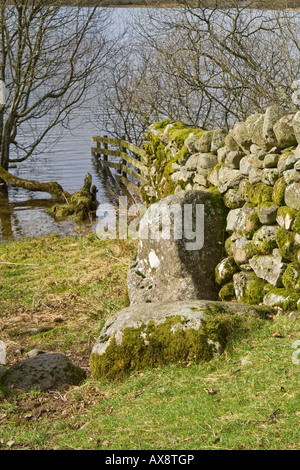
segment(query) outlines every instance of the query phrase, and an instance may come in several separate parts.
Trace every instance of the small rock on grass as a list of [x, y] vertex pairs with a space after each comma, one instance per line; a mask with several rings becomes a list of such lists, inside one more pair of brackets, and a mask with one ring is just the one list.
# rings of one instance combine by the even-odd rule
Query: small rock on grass
[[63, 385], [79, 385], [86, 377], [86, 372], [80, 368], [71, 363], [69, 359], [62, 354], [56, 353], [42, 353], [20, 362], [11, 367], [2, 377], [1, 383], [12, 388], [28, 391], [32, 389], [43, 391], [49, 389], [56, 389]]

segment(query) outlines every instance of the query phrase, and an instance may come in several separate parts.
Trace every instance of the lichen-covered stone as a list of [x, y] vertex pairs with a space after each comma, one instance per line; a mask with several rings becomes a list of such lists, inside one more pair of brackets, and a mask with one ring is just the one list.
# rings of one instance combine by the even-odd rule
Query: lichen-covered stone
[[232, 130], [231, 129], [230, 134], [240, 147], [247, 153], [249, 153], [251, 144], [253, 143], [250, 136], [249, 135], [247, 127], [245, 123], [246, 122], [236, 122]]
[[283, 153], [279, 159], [277, 166], [279, 172], [282, 173], [287, 170], [292, 169], [294, 168], [294, 164], [296, 163], [299, 158], [293, 153], [288, 153]]
[[232, 280], [233, 274], [234, 274], [238, 271], [238, 267], [235, 262], [233, 257], [227, 257], [222, 260], [217, 266], [215, 270], [215, 276], [216, 282], [220, 285], [222, 285]]
[[197, 166], [199, 155], [198, 153], [191, 155], [187, 161], [185, 165], [185, 169], [189, 171], [195, 171], [197, 168]]
[[283, 262], [278, 250], [274, 250], [273, 255], [261, 256], [255, 256], [249, 260], [249, 264], [255, 273], [258, 277], [265, 280], [274, 286], [278, 287], [282, 287], [282, 277], [287, 267], [287, 264]]
[[[107, 320], [96, 343], [93, 348], [90, 360], [91, 371], [94, 378], [107, 378], [111, 380], [123, 379], [134, 371], [152, 368], [170, 363], [185, 363], [189, 361], [197, 362], [211, 359], [216, 353], [220, 353], [224, 350], [230, 331], [239, 328], [245, 316], [265, 317], [268, 310], [261, 307], [254, 307], [228, 302], [213, 302], [198, 300], [168, 302], [131, 306], [117, 313]], [[227, 327], [231, 323], [231, 328]]]
[[211, 153], [199, 153], [198, 156], [197, 165], [197, 169], [199, 168], [210, 169], [210, 170], [216, 166], [218, 162], [217, 156]]
[[276, 221], [277, 214], [279, 207], [276, 205], [272, 204], [270, 205], [264, 205], [260, 206], [258, 214], [261, 224], [266, 225], [274, 224]]
[[284, 200], [286, 205], [293, 209], [300, 210], [300, 183], [293, 183], [287, 187], [285, 191]]
[[231, 209], [235, 209], [240, 208], [243, 206], [244, 202], [242, 198], [240, 196], [239, 190], [237, 189], [230, 189], [224, 194], [223, 198], [225, 206]]
[[211, 149], [211, 147], [214, 131], [206, 131], [196, 143], [195, 141], [195, 146], [198, 152], [203, 153], [210, 153]]
[[238, 169], [240, 169], [240, 162], [244, 156], [244, 153], [240, 151], [232, 151], [228, 152], [224, 161], [226, 165], [227, 166], [231, 168]]
[[267, 145], [268, 145], [269, 149], [278, 144], [278, 142], [275, 136], [274, 129], [274, 125], [287, 113], [279, 106], [274, 105], [270, 106], [266, 109], [263, 126], [263, 136]]
[[224, 285], [221, 288], [219, 292], [219, 297], [221, 301], [235, 301], [236, 299], [235, 293], [234, 286], [233, 282], [229, 282]]
[[278, 145], [282, 149], [297, 145], [297, 141], [294, 130], [293, 125], [293, 121], [295, 114], [289, 114], [284, 116], [275, 124], [273, 128], [274, 132]]
[[264, 115], [262, 114], [255, 114], [250, 116], [246, 119], [245, 124], [250, 140], [255, 144], [262, 148], [266, 147], [266, 143], [263, 135]]
[[249, 160], [250, 161], [253, 168], [259, 169], [263, 169], [264, 167], [264, 156], [266, 156], [262, 153], [263, 154], [256, 154], [250, 155], [248, 156]]
[[252, 256], [257, 253], [253, 250], [253, 245], [251, 240], [250, 242], [247, 238], [240, 236], [239, 236], [233, 241], [231, 241], [230, 250], [231, 248], [231, 253], [237, 265], [238, 264], [239, 265], [247, 263]]
[[238, 188], [240, 181], [244, 178], [240, 171], [236, 169], [232, 169], [222, 165], [218, 172], [218, 178], [219, 182], [218, 187], [219, 192], [223, 193], [227, 191], [228, 189], [233, 188]]
[[149, 301], [154, 302], [165, 300], [179, 300], [191, 298], [217, 299], [217, 289], [214, 279], [214, 271], [221, 258], [221, 242], [224, 230], [227, 211], [219, 195], [209, 191], [181, 191], [175, 195], [167, 197], [149, 207], [142, 219], [140, 225], [138, 252], [137, 256], [130, 269], [127, 278], [129, 296], [131, 304], [142, 303]]
[[251, 205], [245, 204], [240, 210], [236, 222], [236, 227], [235, 231], [246, 238], [250, 239], [253, 235], [259, 228], [261, 224], [260, 223], [259, 218], [257, 212], [257, 208]]
[[213, 132], [213, 134], [211, 142], [211, 152], [213, 153], [217, 153], [218, 150], [223, 147], [225, 143], [225, 139], [228, 133], [229, 132], [223, 129], [215, 129]]
[[241, 150], [241, 148], [237, 142], [232, 135], [232, 133], [228, 133], [226, 137], [225, 138], [225, 145], [230, 152], [230, 150], [237, 151]]
[[299, 261], [298, 256], [300, 249], [300, 237], [295, 233], [291, 231], [287, 230], [283, 227], [281, 227], [277, 230], [276, 237], [276, 242], [282, 257], [290, 261]]
[[272, 199], [275, 204], [279, 206], [283, 205], [284, 204], [285, 192], [287, 186], [283, 177], [281, 178], [280, 178], [275, 182], [272, 193]]
[[290, 264], [289, 264], [287, 268], [284, 273], [282, 280], [284, 287], [289, 290], [292, 291], [300, 292], [300, 266], [299, 262], [295, 262]]
[[300, 306], [300, 293], [292, 293], [284, 288], [273, 288], [275, 289], [270, 289], [268, 293], [264, 296], [263, 301], [264, 305], [268, 307], [281, 307], [285, 311], [289, 312], [294, 310], [298, 310]]
[[297, 211], [288, 207], [289, 206], [281, 206], [278, 210], [277, 212], [276, 221], [280, 227], [284, 227], [286, 230], [290, 230], [297, 216]]
[[226, 231], [230, 234], [232, 234], [237, 228], [237, 221], [239, 217], [241, 210], [240, 208], [236, 208], [238, 209], [234, 209], [230, 210], [227, 216], [227, 218]]
[[278, 169], [274, 168], [265, 168], [262, 173], [261, 178], [262, 182], [267, 185], [272, 186], [274, 186], [275, 182], [279, 179], [280, 175]]
[[294, 169], [290, 169], [283, 172], [283, 176], [285, 181], [287, 185], [289, 185], [293, 183], [300, 183], [300, 171], [298, 171]]
[[263, 171], [262, 169], [256, 168], [252, 166], [251, 168], [248, 176], [250, 184], [260, 183], [262, 177]]
[[248, 176], [250, 172], [251, 169], [253, 168], [251, 158], [250, 156], [245, 156], [241, 158], [239, 162], [239, 167], [240, 171], [243, 175]]
[[270, 168], [277, 168], [277, 166], [280, 156], [280, 154], [267, 154], [264, 159], [263, 164], [263, 166], [265, 169]]
[[296, 140], [297, 140], [298, 144], [300, 144], [300, 112], [298, 111], [295, 115], [292, 122], [293, 127]]
[[279, 227], [276, 225], [264, 225], [253, 235], [252, 242], [252, 246], [255, 254], [259, 254], [264, 255], [271, 254], [273, 250], [277, 248], [277, 241], [276, 237]]
[[241, 272], [233, 275], [233, 280], [236, 297], [238, 302], [249, 304], [257, 304], [262, 301], [265, 293], [264, 289], [266, 282], [259, 278], [253, 273], [249, 272]]

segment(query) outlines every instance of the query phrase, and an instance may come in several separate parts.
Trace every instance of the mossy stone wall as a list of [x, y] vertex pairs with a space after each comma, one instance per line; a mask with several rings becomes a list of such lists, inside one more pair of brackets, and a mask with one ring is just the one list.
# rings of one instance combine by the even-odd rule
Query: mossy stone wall
[[[285, 148], [280, 137], [286, 130], [286, 116], [292, 117], [290, 111], [279, 110], [273, 106], [266, 109], [265, 114], [252, 115], [244, 123], [237, 123], [229, 132], [223, 129], [207, 130], [191, 128], [183, 123], [166, 120], [152, 125], [148, 130], [145, 147], [147, 154], [144, 162], [148, 167], [149, 183], [143, 187], [143, 200], [148, 205], [172, 194], [185, 190], [195, 190], [212, 191], [222, 199], [228, 211], [227, 217], [226, 236], [224, 243], [224, 258], [216, 269], [216, 281], [219, 286], [219, 296], [221, 300], [234, 300], [251, 304], [264, 303], [269, 306], [281, 307], [287, 311], [300, 310], [300, 139], [297, 124], [300, 116], [300, 112], [294, 113], [294, 118], [289, 120], [289, 142], [292, 146]], [[269, 120], [272, 115], [278, 115], [277, 123]]]

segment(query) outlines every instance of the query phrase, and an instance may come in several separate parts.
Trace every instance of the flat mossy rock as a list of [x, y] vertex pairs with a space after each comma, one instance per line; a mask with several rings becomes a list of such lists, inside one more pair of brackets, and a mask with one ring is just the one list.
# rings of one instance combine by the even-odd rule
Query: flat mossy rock
[[137, 305], [128, 307], [118, 312], [107, 320], [96, 343], [93, 348], [90, 360], [91, 371], [94, 378], [106, 378], [110, 380], [122, 379], [134, 371], [152, 368], [170, 363], [184, 363], [188, 361], [198, 362], [211, 359], [215, 354], [222, 353], [226, 345], [229, 336], [239, 329], [247, 316], [265, 318], [271, 310], [263, 307], [244, 305], [238, 303], [200, 300], [179, 301]]

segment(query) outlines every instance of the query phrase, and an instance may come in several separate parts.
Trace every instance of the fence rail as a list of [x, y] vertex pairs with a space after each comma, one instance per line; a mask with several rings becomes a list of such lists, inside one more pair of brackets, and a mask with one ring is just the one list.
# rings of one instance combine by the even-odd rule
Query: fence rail
[[[119, 182], [124, 185], [127, 189], [132, 191], [140, 197], [141, 197], [141, 186], [148, 183], [147, 174], [147, 167], [143, 164], [141, 160], [146, 154], [146, 151], [133, 144], [128, 142], [124, 139], [112, 138], [96, 136], [90, 138], [92, 142], [96, 143], [96, 147], [91, 147], [92, 155], [96, 158], [100, 158], [103, 156], [102, 163], [109, 169], [115, 169], [119, 173], [112, 175], [118, 178]], [[121, 161], [112, 161], [108, 159], [109, 156], [119, 158]], [[131, 181], [128, 177], [129, 176], [135, 180], [135, 182]], [[119, 147], [112, 149], [109, 146]]]

